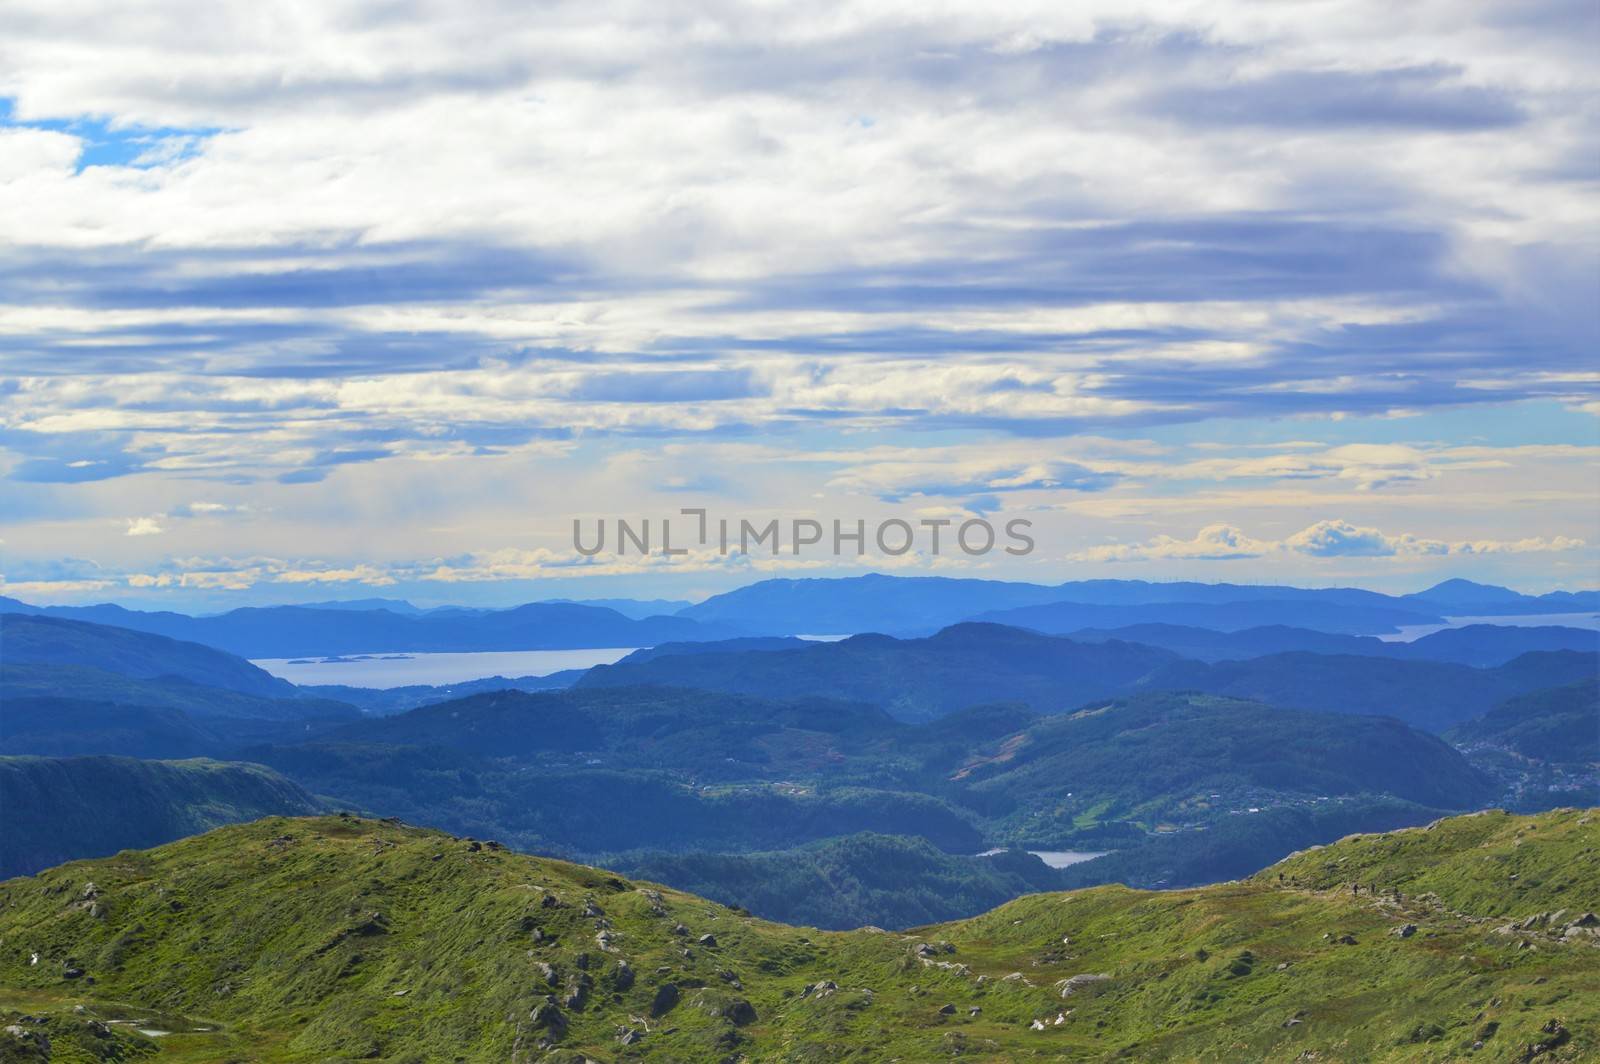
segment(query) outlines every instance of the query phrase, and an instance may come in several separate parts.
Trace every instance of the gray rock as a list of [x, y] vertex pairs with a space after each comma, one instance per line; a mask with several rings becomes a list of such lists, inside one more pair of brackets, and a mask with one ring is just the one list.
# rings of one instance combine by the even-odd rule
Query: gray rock
[[679, 989], [676, 984], [669, 982], [659, 986], [652, 1000], [650, 1011], [652, 1015], [658, 1017], [672, 1010], [679, 1002], [681, 995]]
[[1084, 973], [1059, 981], [1056, 985], [1060, 990], [1061, 997], [1066, 998], [1090, 985], [1101, 982], [1109, 981], [1112, 976], [1102, 973]]
[[568, 1024], [567, 1018], [554, 1003], [546, 1001], [540, 1004], [533, 1009], [530, 1014], [530, 1021], [536, 1028], [544, 1028], [552, 1034], [558, 1036], [565, 1031]]

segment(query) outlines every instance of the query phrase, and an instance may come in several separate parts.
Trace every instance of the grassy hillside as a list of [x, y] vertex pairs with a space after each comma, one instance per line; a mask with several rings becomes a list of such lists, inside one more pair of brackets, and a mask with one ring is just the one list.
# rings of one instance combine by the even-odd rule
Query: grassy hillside
[[[372, 820], [271, 818], [136, 854], [70, 865], [0, 886], [0, 1011], [28, 1037], [46, 1033], [58, 1045], [103, 1047], [78, 1059], [128, 1059], [142, 1048], [179, 1061], [692, 1061], [1171, 1060], [1574, 1061], [1600, 1054], [1600, 940], [1581, 913], [1600, 907], [1600, 840], [1594, 814], [1568, 810], [1527, 819], [1494, 814], [1381, 837], [1357, 837], [1298, 857], [1249, 881], [1163, 894], [1112, 888], [1024, 897], [983, 916], [910, 934], [817, 931], [763, 922], [707, 901], [585, 867], [515, 855], [490, 845]], [[155, 1041], [118, 1025], [100, 1037], [91, 1025], [111, 1018], [172, 1032]], [[1346, 882], [1355, 873], [1403, 894], [1352, 894]]]
[[275, 814], [305, 814], [322, 810], [323, 805], [293, 783], [263, 766], [202, 760], [146, 761], [123, 757], [82, 757], [78, 758], [0, 757], [0, 810], [4, 810], [5, 828], [0, 834], [0, 878], [37, 871], [72, 857], [95, 856], [155, 845], [223, 825]]

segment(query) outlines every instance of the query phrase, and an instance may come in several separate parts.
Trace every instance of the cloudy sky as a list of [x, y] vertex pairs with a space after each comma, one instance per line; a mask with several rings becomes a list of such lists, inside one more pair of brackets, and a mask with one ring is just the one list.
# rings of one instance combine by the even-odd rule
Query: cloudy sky
[[[41, 602], [114, 600], [192, 608], [378, 595], [499, 604], [558, 595], [702, 595], [759, 577], [884, 569], [1045, 580], [1098, 576], [1356, 583], [1406, 591], [1454, 574], [1537, 590], [1600, 584], [1600, 403], [1596, 351], [1600, 215], [1600, 9], [1587, 0], [1078, 3], [511, 3], [0, 0], [0, 461], [5, 594]], [[1030, 557], [775, 558], [577, 559], [571, 520], [673, 514], [684, 505], [748, 518], [1029, 518], [1039, 547]]]

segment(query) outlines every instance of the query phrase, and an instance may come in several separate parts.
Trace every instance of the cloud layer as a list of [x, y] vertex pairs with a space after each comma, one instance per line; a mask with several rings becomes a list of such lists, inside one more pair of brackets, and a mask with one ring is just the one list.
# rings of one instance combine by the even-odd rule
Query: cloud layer
[[[528, 501], [546, 513], [638, 507], [655, 491], [704, 491], [787, 511], [837, 496], [978, 511], [1067, 507], [1101, 522], [1211, 504], [1287, 507], [1290, 490], [1443, 499], [1415, 543], [1520, 542], [1458, 484], [1486, 490], [1497, 467], [1566, 500], [1540, 513], [1543, 538], [1595, 541], [1562, 449], [1594, 446], [1599, 126], [1593, 114], [1595, 13], [1579, 4], [1551, 3], [1023, 3], [994, 8], [856, 2], [828, 9], [630, 3], [261, 5], [167, 0], [120, 13], [70, 0], [19, 0], [0, 14], [0, 460], [15, 507], [3, 527], [10, 579], [43, 572], [61, 543], [122, 573], [155, 572], [173, 550], [222, 556], [241, 534], [266, 558], [366, 522], [393, 561], [518, 549], [491, 486], [512, 468], [565, 494]], [[1184, 522], [1155, 532], [1132, 525], [1082, 528], [1060, 556], [1090, 557], [1107, 536], [1162, 547], [1139, 557], [1200, 561], [1237, 555]], [[1302, 558], [1421, 557], [1327, 529], [1288, 551]], [[1375, 528], [1383, 517], [1322, 496], [1296, 504], [1299, 530], [1340, 512]], [[728, 455], [757, 439], [776, 480], [758, 485]], [[361, 581], [367, 559], [352, 545], [322, 569]], [[392, 512], [427, 497], [452, 515]]]

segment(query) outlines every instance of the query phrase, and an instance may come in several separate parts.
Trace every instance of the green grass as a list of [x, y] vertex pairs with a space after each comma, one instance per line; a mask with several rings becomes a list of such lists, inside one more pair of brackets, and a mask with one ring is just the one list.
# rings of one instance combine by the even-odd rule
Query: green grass
[[[1600, 939], [1584, 931], [1559, 939], [1564, 924], [1600, 905], [1600, 813], [1565, 810], [1528, 818], [1499, 814], [1453, 819], [1431, 828], [1352, 838], [1293, 858], [1246, 881], [1168, 893], [1111, 887], [1023, 897], [982, 916], [907, 933], [825, 932], [770, 923], [683, 893], [398, 824], [350, 818], [273, 818], [0, 884], [0, 1007], [46, 1017], [64, 1033], [94, 1017], [143, 1011], [221, 1030], [118, 1038], [150, 1060], [443, 1061], [636, 1061], [1241, 1060], [1519, 1061], [1557, 1020], [1567, 1040], [1535, 1061], [1592, 1059], [1600, 1050]], [[534, 1020], [549, 993], [561, 997], [588, 979], [586, 1001], [568, 1008], [560, 1038]], [[1513, 919], [1566, 908], [1555, 924], [1511, 935], [1497, 930]], [[652, 1017], [651, 1002], [665, 983], [679, 988], [675, 1006]], [[1349, 892], [1356, 873], [1402, 896]], [[1082, 974], [1105, 975], [1062, 998], [1059, 982]], [[635, 976], [630, 985], [616, 975], [624, 958]], [[618, 1041], [626, 1029], [644, 1033], [634, 1045]]]

